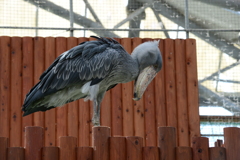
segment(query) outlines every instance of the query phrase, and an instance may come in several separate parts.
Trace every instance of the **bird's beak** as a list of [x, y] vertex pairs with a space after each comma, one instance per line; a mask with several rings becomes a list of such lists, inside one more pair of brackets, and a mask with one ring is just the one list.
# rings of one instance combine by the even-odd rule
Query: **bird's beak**
[[138, 101], [136, 100], [140, 100], [145, 91], [147, 87], [156, 75], [159, 72], [153, 67], [155, 66], [150, 66], [148, 67], [147, 67], [141, 71], [136, 81], [135, 80], [134, 89], [134, 96], [133, 100]]

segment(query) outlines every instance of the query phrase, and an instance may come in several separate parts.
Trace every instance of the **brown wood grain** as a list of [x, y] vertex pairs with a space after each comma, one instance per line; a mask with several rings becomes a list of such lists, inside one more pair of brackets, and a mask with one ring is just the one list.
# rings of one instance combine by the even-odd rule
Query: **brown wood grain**
[[[22, 73], [22, 99], [24, 100], [27, 94], [33, 86], [34, 85], [33, 76], [34, 73], [32, 72], [34, 71], [33, 64], [34, 63], [33, 60], [33, 38], [31, 37], [23, 37], [22, 40], [22, 52], [23, 56]], [[28, 126], [32, 126], [33, 124], [33, 114], [31, 114], [22, 118], [22, 145], [23, 147], [24, 143], [25, 127]], [[22, 113], [23, 115], [23, 112]]]
[[190, 138], [195, 136], [199, 137], [200, 135], [200, 123], [199, 108], [198, 89], [197, 67], [196, 48], [196, 40], [192, 39], [187, 39], [186, 42], [186, 58], [187, 84], [187, 95], [188, 99], [187, 106], [188, 104], [189, 130], [190, 134], [189, 136]]
[[192, 160], [192, 148], [190, 147], [186, 147], [180, 146], [182, 147], [176, 147], [176, 160]]
[[226, 151], [226, 156], [227, 160], [232, 160], [239, 159], [240, 155], [240, 128], [236, 127], [226, 127], [228, 128], [224, 128], [224, 148], [225, 146], [227, 153]]
[[8, 155], [7, 153], [8, 157], [8, 160], [25, 160], [25, 151], [23, 147], [10, 147], [7, 149]]
[[7, 149], [9, 146], [9, 145], [8, 142], [9, 144], [8, 140], [9, 142], [8, 138], [4, 137], [0, 137], [0, 159], [3, 160], [7, 160]]
[[[44, 123], [45, 129], [45, 136], [44, 145], [47, 146], [55, 146], [56, 144], [56, 110], [55, 108], [50, 110], [49, 110], [45, 112], [45, 125]], [[46, 69], [52, 64], [56, 57], [55, 39], [56, 38], [50, 37], [46, 37], [45, 40], [45, 69]]]
[[110, 160], [122, 160], [126, 159], [126, 137], [110, 137]]
[[127, 155], [127, 160], [142, 160], [143, 158], [142, 151], [143, 143], [143, 139], [142, 137], [132, 136], [130, 137], [126, 137]]
[[209, 148], [209, 160], [226, 160], [226, 148], [222, 147], [213, 147]]
[[22, 114], [20, 109], [22, 104], [22, 49], [21, 45], [22, 41], [22, 38], [18, 37], [12, 37], [11, 40], [11, 89], [11, 101], [10, 106], [11, 110], [10, 115], [10, 127], [11, 129], [9, 141], [10, 147], [17, 147], [21, 145], [22, 135], [21, 136], [22, 131], [21, 128]]
[[[74, 101], [68, 104], [68, 111], [67, 115], [68, 119], [68, 134], [69, 136], [78, 137], [78, 112], [79, 114], [78, 110], [78, 106], [79, 102], [78, 101]], [[78, 39], [74, 37], [70, 37], [68, 38], [67, 39], [67, 50], [68, 50], [76, 46], [77, 46], [78, 42]]]
[[[133, 103], [134, 111], [133, 110], [134, 114], [134, 136], [144, 137], [143, 138], [143, 146], [145, 146], [145, 118], [144, 113], [145, 115], [144, 108], [144, 100], [143, 98], [138, 101], [134, 101]], [[132, 41], [133, 49], [135, 48], [142, 43], [142, 39], [140, 38], [133, 38]]]
[[176, 97], [176, 91], [175, 72], [175, 63], [174, 65], [175, 60], [174, 43], [174, 41], [170, 39], [165, 39], [164, 42], [164, 54], [165, 52], [164, 59], [165, 63], [163, 63], [165, 68], [165, 84], [166, 88], [165, 93], [166, 98], [167, 116], [167, 125], [170, 126], [175, 127], [177, 130], [177, 116]]
[[59, 147], [56, 147], [50, 146], [48, 147], [43, 147], [42, 150], [42, 160], [59, 160]]
[[192, 137], [192, 142], [193, 156], [193, 160], [209, 160], [209, 142], [208, 138], [204, 137]]
[[178, 135], [178, 142], [179, 146], [190, 146], [189, 138], [188, 136], [189, 132], [188, 125], [188, 113], [187, 100], [187, 96], [186, 77], [181, 75], [186, 75], [186, 68], [185, 63], [186, 65], [185, 58], [185, 41], [182, 39], [176, 39], [174, 44], [175, 54], [175, 64], [176, 72], [175, 70], [176, 82], [176, 92], [177, 104], [176, 102], [177, 108], [177, 115], [178, 121], [177, 119], [178, 125], [178, 131], [177, 129]]
[[4, 36], [0, 37], [0, 99], [1, 103], [0, 108], [0, 136], [7, 137], [9, 137], [10, 133], [10, 109], [10, 85], [10, 80], [11, 76], [10, 71], [10, 59], [11, 55], [10, 51], [11, 47], [11, 42], [10, 37], [9, 37]]
[[59, 144], [60, 152], [60, 160], [74, 160], [76, 159], [76, 155], [77, 139], [76, 137], [66, 136], [62, 137], [60, 137], [60, 146]]
[[[154, 82], [155, 80], [155, 85], [154, 83], [155, 89], [155, 97], [156, 115], [156, 128], [160, 127], [161, 126], [167, 126], [166, 104], [165, 99], [165, 82], [164, 73], [165, 69], [164, 65], [163, 65], [161, 70], [160, 71], [156, 76]], [[160, 39], [159, 46], [160, 51], [162, 55], [163, 63], [164, 64], [165, 63], [164, 58], [164, 40], [162, 39]]]
[[92, 145], [94, 149], [94, 160], [109, 160], [109, 142], [110, 132], [110, 128], [108, 127], [104, 127], [98, 126], [100, 127], [93, 127], [93, 134], [92, 141]]
[[154, 146], [154, 147], [149, 146], [147, 147], [143, 147], [143, 160], [160, 160], [160, 152], [159, 147]]
[[[61, 107], [58, 107], [56, 113], [57, 128], [56, 133], [57, 145], [59, 145], [59, 138], [63, 136], [67, 136], [67, 127], [68, 129], [67, 123], [68, 125], [67, 120], [68, 107], [69, 106], [65, 105]], [[58, 56], [67, 50], [67, 47], [66, 38], [62, 37], [57, 37], [56, 40], [56, 55]]]
[[43, 146], [44, 141], [43, 140], [43, 129], [42, 127], [32, 126], [30, 127], [26, 127], [25, 130], [25, 141], [24, 145], [25, 151], [25, 160], [41, 160], [41, 150]]
[[101, 118], [100, 116], [101, 125], [104, 126], [111, 127], [111, 92], [109, 91], [108, 90], [105, 94], [105, 95], [101, 104]]
[[[42, 37], [35, 37], [33, 41], [34, 41], [34, 85], [38, 83], [39, 82], [39, 78], [44, 71], [45, 64], [44, 63], [44, 40], [46, 40]], [[39, 126], [44, 127], [44, 113], [42, 112], [35, 112], [33, 115], [34, 124], [35, 126]]]
[[93, 148], [91, 147], [77, 147], [77, 160], [93, 160]]
[[164, 160], [175, 160], [176, 158], [175, 152], [176, 142], [176, 129], [173, 127], [159, 127], [158, 130], [158, 147], [160, 147], [161, 159]]

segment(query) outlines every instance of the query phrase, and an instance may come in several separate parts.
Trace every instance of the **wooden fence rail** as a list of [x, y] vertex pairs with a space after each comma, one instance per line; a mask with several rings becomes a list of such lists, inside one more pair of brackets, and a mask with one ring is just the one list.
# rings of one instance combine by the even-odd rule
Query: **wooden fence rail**
[[[198, 98], [196, 52], [196, 43], [194, 39], [178, 39], [174, 40], [170, 39], [161, 39], [159, 45], [161, 51], [163, 56], [163, 68], [152, 83], [148, 87], [142, 99], [136, 102], [132, 100], [133, 94], [133, 83], [120, 84], [106, 93], [101, 108], [101, 125], [111, 127], [111, 136], [138, 136], [143, 138], [142, 142], [144, 146], [157, 146], [157, 127], [162, 126], [172, 126], [176, 128], [176, 146], [190, 146], [192, 136], [200, 136], [200, 129], [198, 105]], [[9, 138], [9, 146], [12, 147], [24, 146], [25, 126], [40, 126], [44, 128], [44, 146], [59, 146], [59, 137], [68, 136], [78, 137], [77, 146], [89, 146], [92, 142], [92, 126], [91, 122], [92, 112], [92, 104], [81, 100], [70, 103], [63, 107], [50, 110], [46, 112], [38, 112], [22, 118], [21, 107], [25, 96], [33, 85], [37, 83], [41, 74], [54, 60], [58, 55], [84, 41], [90, 41], [94, 38], [56, 37], [13, 37], [1, 36], [0, 41], [0, 136]], [[137, 45], [153, 39], [127, 38], [116, 38], [117, 41], [122, 44], [130, 54]], [[145, 150], [151, 152], [155, 149], [149, 150]]]
[[44, 132], [42, 127], [26, 127], [24, 148], [22, 147], [9, 147], [9, 139], [5, 137], [0, 137], [0, 159], [3, 160], [64, 160], [135, 160], [240, 160], [240, 128], [233, 127], [225, 128], [224, 131], [224, 147], [209, 147], [208, 138], [202, 137], [193, 137], [191, 147], [176, 146], [176, 129], [173, 127], [158, 127], [157, 137], [158, 141], [158, 146], [143, 146], [143, 138], [136, 136], [125, 137], [121, 136], [110, 136], [110, 127], [93, 127], [92, 146], [77, 147], [78, 138], [70, 136], [60, 137], [58, 146], [44, 146]]

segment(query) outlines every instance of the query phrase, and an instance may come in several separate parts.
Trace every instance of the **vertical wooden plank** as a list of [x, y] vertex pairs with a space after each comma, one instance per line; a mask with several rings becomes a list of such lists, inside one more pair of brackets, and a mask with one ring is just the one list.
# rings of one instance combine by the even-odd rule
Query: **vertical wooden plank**
[[159, 127], [158, 130], [158, 147], [160, 147], [161, 159], [164, 160], [175, 160], [176, 156], [175, 155], [176, 139], [176, 132], [174, 127]]
[[177, 105], [178, 128], [177, 132], [178, 138], [178, 142], [179, 146], [190, 146], [189, 138], [188, 136], [189, 132], [188, 125], [188, 116], [187, 99], [186, 84], [186, 80], [185, 53], [185, 40], [181, 39], [177, 39], [174, 44], [175, 60], [175, 64], [176, 72], [175, 70], [176, 82], [176, 91], [177, 101], [176, 105]]
[[[156, 76], [154, 81], [155, 91], [155, 97], [156, 115], [156, 128], [160, 127], [161, 126], [167, 126], [166, 106], [165, 97], [165, 80], [164, 76], [165, 66], [163, 65], [161, 70]], [[159, 48], [162, 55], [162, 59], [164, 60], [164, 41], [162, 38], [159, 43]], [[164, 61], [163, 61], [163, 64], [166, 62]]]
[[[79, 140], [78, 145], [81, 146], [90, 146], [91, 142], [90, 144], [91, 135], [90, 132], [92, 132], [90, 126], [91, 121], [90, 112], [90, 108], [89, 101], [85, 102], [84, 101], [83, 99], [82, 99], [78, 101], [79, 107], [79, 128], [78, 126], [79, 132], [78, 130], [79, 135], [78, 140]], [[79, 44], [83, 42], [88, 41], [88, 38], [78, 38], [78, 42]]]
[[101, 122], [101, 126], [104, 126], [111, 127], [111, 92], [109, 91], [108, 90], [105, 94], [105, 95], [101, 104], [101, 115], [100, 120]]
[[[34, 70], [33, 64], [34, 66], [33, 59], [33, 38], [31, 37], [23, 37], [22, 40], [23, 63], [22, 68], [22, 76], [23, 74], [22, 81], [22, 99], [24, 100], [27, 94], [34, 85], [33, 80], [33, 68]], [[25, 127], [28, 126], [32, 126], [33, 124], [33, 114], [31, 114], [22, 118], [22, 131], [23, 129], [22, 136], [22, 146], [24, 145]]]
[[209, 142], [208, 138], [204, 137], [192, 137], [192, 142], [193, 156], [193, 160], [209, 160]]
[[198, 101], [199, 103], [198, 96], [198, 87], [197, 68], [196, 48], [196, 41], [193, 39], [187, 39], [186, 42], [186, 61], [187, 81], [187, 95], [188, 99], [187, 104], [188, 105], [189, 129], [190, 134], [189, 137], [200, 136], [200, 123], [199, 110], [199, 106]]
[[[143, 98], [138, 101], [134, 101], [133, 108], [134, 106], [134, 136], [144, 137], [143, 138], [143, 146], [145, 146], [145, 129], [144, 125], [145, 121], [144, 114], [145, 114], [144, 109], [144, 98]], [[133, 48], [135, 48], [142, 43], [142, 39], [140, 38], [133, 38], [132, 41]]]
[[[157, 144], [156, 137], [157, 133], [156, 129], [155, 112], [154, 92], [154, 81], [152, 81], [148, 86], [143, 96], [144, 100], [144, 107], [145, 115], [144, 113], [145, 119], [145, 145], [148, 146], [156, 146]], [[143, 39], [143, 42], [152, 41], [152, 39]]]
[[[79, 102], [77, 101], [75, 101], [68, 104], [68, 116], [67, 114], [68, 120], [68, 134], [69, 136], [78, 137], [78, 104]], [[77, 38], [72, 37], [68, 37], [70, 38], [67, 38], [67, 50], [68, 50], [76, 46], [77, 46], [78, 42]]]
[[109, 160], [109, 142], [110, 132], [110, 128], [108, 127], [95, 127], [91, 128], [93, 129], [92, 145], [94, 149], [94, 160]]
[[143, 147], [143, 160], [159, 160], [160, 156], [159, 152], [159, 148], [157, 147]]
[[7, 152], [8, 142], [8, 138], [4, 137], [0, 137], [0, 159], [3, 160], [7, 160]]
[[126, 159], [126, 138], [124, 137], [110, 137], [110, 160], [121, 160]]
[[25, 160], [25, 154], [24, 153], [25, 151], [23, 147], [10, 147], [7, 149], [8, 151], [7, 150], [8, 154], [8, 160]]
[[42, 150], [42, 160], [59, 160], [59, 148], [57, 147], [43, 147]]
[[32, 126], [30, 127], [26, 127], [25, 130], [25, 142], [24, 146], [25, 150], [25, 160], [41, 160], [41, 149], [43, 146], [43, 128], [41, 127]]
[[143, 142], [143, 138], [141, 137], [131, 136], [133, 137], [126, 137], [127, 154], [127, 160], [140, 160], [144, 159], [141, 157], [143, 157], [142, 152]]
[[192, 160], [192, 148], [190, 147], [176, 147], [176, 160]]
[[226, 148], [222, 147], [211, 147], [209, 150], [209, 160], [226, 160]]
[[226, 151], [227, 158], [228, 160], [232, 160], [239, 159], [240, 155], [240, 128], [234, 127], [226, 127], [228, 128], [224, 128], [224, 148], [225, 146], [227, 153]]
[[9, 137], [9, 133], [10, 127], [9, 123], [10, 109], [10, 78], [11, 74], [10, 65], [10, 56], [11, 56], [10, 52], [10, 48], [11, 44], [10, 37], [9, 37], [4, 36], [0, 37], [0, 99], [1, 103], [0, 108], [0, 132], [0, 136], [5, 137]]
[[[67, 127], [68, 129], [67, 123], [68, 125], [67, 120], [67, 116], [68, 110], [67, 105], [62, 106], [64, 107], [58, 107], [57, 110], [56, 114], [57, 128], [56, 133], [57, 145], [59, 145], [59, 138], [63, 136], [66, 136], [67, 134]], [[66, 38], [62, 37], [57, 37], [56, 40], [56, 52], [57, 56], [58, 56], [67, 50], [67, 47]]]
[[60, 137], [60, 160], [75, 160], [76, 158], [76, 151], [77, 143], [77, 139], [76, 137], [72, 137], [69, 136], [65, 137]]
[[[126, 136], [132, 136], [134, 135], [133, 124], [134, 119], [133, 118], [133, 99], [132, 101], [133, 93], [133, 86], [132, 82], [130, 82], [122, 84], [122, 105], [123, 123], [123, 135]], [[132, 52], [132, 42], [131, 38], [122, 38], [121, 40], [121, 44], [129, 54], [130, 53]]]
[[167, 125], [170, 126], [175, 127], [177, 130], [177, 117], [176, 98], [176, 93], [175, 74], [175, 67], [174, 63], [175, 59], [174, 46], [174, 41], [170, 39], [165, 39], [164, 44], [164, 51], [165, 53], [164, 58], [165, 64], [164, 62], [165, 72], [165, 82], [166, 88], [165, 92], [166, 96], [167, 117]]
[[[44, 142], [45, 146], [55, 146], [56, 144], [56, 109], [52, 109], [45, 112], [45, 132]], [[51, 37], [46, 37], [48, 38], [45, 38], [45, 58], [45, 70], [52, 64], [56, 57], [55, 50], [55, 38]]]
[[[43, 73], [44, 69], [44, 38], [42, 37], [35, 37], [34, 40], [34, 84], [38, 83], [39, 82], [39, 78], [42, 73]], [[42, 112], [37, 112], [33, 114], [34, 120], [34, 125], [36, 126], [40, 126], [44, 127], [44, 113]]]
[[11, 102], [10, 109], [11, 107], [10, 118], [10, 140], [9, 138], [11, 147], [16, 147], [21, 145], [22, 136], [21, 123], [22, 118], [20, 109], [22, 104], [22, 50], [21, 46], [22, 40], [20, 37], [12, 37], [11, 40]]
[[77, 160], [93, 160], [93, 148], [91, 147], [77, 147]]

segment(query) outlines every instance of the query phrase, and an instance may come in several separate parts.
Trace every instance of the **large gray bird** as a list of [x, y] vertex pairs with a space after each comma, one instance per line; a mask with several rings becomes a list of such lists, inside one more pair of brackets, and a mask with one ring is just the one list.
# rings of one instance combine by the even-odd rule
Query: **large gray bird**
[[107, 91], [115, 86], [119, 83], [126, 83], [135, 80], [134, 89], [134, 100], [139, 100], [143, 94], [148, 85], [160, 70], [162, 67], [162, 57], [158, 45], [159, 41], [152, 41], [143, 43], [135, 48], [130, 56], [124, 49], [116, 40], [92, 36], [97, 40], [84, 42], [73, 48], [61, 54], [45, 72], [40, 76], [40, 80], [30, 91], [27, 95], [22, 108], [24, 112], [23, 117], [37, 111], [45, 111], [82, 98], [93, 101], [93, 115], [92, 122], [94, 126], [100, 126], [100, 104], [106, 92]]

